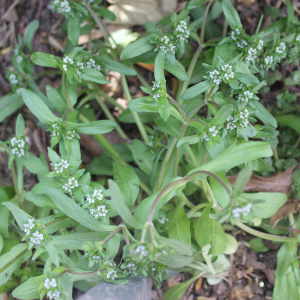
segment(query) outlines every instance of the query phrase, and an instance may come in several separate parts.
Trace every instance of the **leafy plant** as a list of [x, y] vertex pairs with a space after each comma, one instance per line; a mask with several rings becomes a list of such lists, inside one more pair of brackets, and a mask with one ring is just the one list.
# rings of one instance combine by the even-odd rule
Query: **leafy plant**
[[[9, 153], [8, 167], [13, 171], [14, 187], [1, 187], [0, 234], [0, 288], [3, 293], [14, 288], [13, 296], [20, 299], [53, 298], [71, 299], [73, 286], [85, 291], [101, 281], [125, 284], [130, 276], [149, 276], [158, 287], [165, 276], [165, 268], [188, 271], [193, 275], [190, 280], [172, 288], [164, 295], [164, 299], [178, 299], [196, 278], [205, 276], [210, 284], [217, 284], [228, 275], [230, 263], [226, 255], [234, 253], [237, 248], [237, 240], [224, 230], [223, 223], [230, 223], [255, 236], [249, 245], [257, 251], [267, 251], [262, 238], [283, 244], [278, 253], [274, 299], [282, 299], [293, 289], [293, 299], [300, 299], [296, 235], [283, 236], [254, 229], [262, 224], [262, 220], [272, 217], [288, 199], [287, 193], [271, 191], [245, 192], [248, 181], [256, 178], [252, 171], [264, 175], [283, 171], [297, 164], [299, 138], [294, 141], [295, 131], [300, 134], [299, 107], [294, 105], [297, 96], [286, 90], [277, 96], [277, 107], [265, 107], [260, 101], [260, 95], [268, 90], [273, 72], [283, 63], [298, 67], [300, 40], [300, 22], [294, 17], [293, 4], [287, 0], [288, 15], [261, 31], [262, 16], [254, 35], [246, 35], [239, 17], [230, 0], [210, 1], [203, 7], [204, 1], [190, 1], [179, 14], [173, 12], [171, 16], [156, 24], [148, 24], [148, 32], [123, 49], [109, 34], [100, 17], [114, 20], [115, 16], [98, 1], [76, 2], [65, 0], [53, 0], [53, 10], [65, 14], [69, 40], [63, 57], [33, 51], [31, 42], [38, 25], [37, 21], [31, 22], [25, 30], [24, 41], [20, 36], [12, 60], [15, 70], [7, 73], [13, 92], [0, 100], [3, 106], [0, 115], [2, 121], [24, 103], [39, 121], [39, 126], [50, 132], [51, 142], [48, 149], [49, 165], [44, 155], [37, 157], [29, 152], [26, 140], [24, 119], [21, 114], [17, 118], [15, 135], [8, 141], [0, 143], [0, 150]], [[85, 170], [81, 166], [80, 134], [91, 134], [106, 151]], [[128, 103], [128, 109], [124, 109], [98, 86], [110, 83], [107, 79], [108, 69], [122, 73], [121, 83]], [[47, 85], [47, 96], [40, 92], [35, 81], [40, 74], [34, 73], [34, 64], [51, 68], [45, 72], [61, 74], [62, 82], [58, 90]], [[100, 96], [123, 111], [118, 121], [136, 124], [142, 137], [131, 142]], [[104, 35], [103, 47], [91, 43], [87, 49], [77, 46], [79, 36], [92, 30], [97, 25]], [[206, 25], [224, 12], [226, 19], [222, 36], [206, 40]], [[132, 99], [125, 76], [137, 76], [141, 82], [144, 97]], [[138, 62], [154, 64], [154, 80], [151, 86], [133, 66]], [[23, 167], [37, 175], [39, 182], [29, 191], [24, 189]], [[102, 135], [115, 129], [127, 142], [114, 148]], [[87, 102], [97, 100], [106, 116], [105, 120], [98, 120]], [[179, 81], [176, 95], [169, 92], [165, 69]], [[204, 10], [201, 22], [189, 19], [199, 7]], [[296, 171], [292, 182], [298, 199], [300, 191], [299, 177]], [[199, 45], [195, 53], [190, 53], [190, 39]], [[300, 84], [296, 72], [290, 74], [294, 84]], [[91, 175], [106, 175], [103, 180], [93, 181]], [[225, 175], [236, 175], [233, 187]], [[117, 255], [124, 240], [121, 261]], [[268, 14], [276, 19], [275, 11], [268, 8]], [[292, 226], [295, 222], [292, 212], [288, 217]], [[30, 54], [23, 53], [24, 43], [27, 48]], [[122, 221], [117, 223], [115, 216], [120, 216]], [[227, 22], [231, 29], [227, 37]], [[154, 130], [145, 124], [155, 124]], [[203, 107], [207, 113], [198, 114]]]

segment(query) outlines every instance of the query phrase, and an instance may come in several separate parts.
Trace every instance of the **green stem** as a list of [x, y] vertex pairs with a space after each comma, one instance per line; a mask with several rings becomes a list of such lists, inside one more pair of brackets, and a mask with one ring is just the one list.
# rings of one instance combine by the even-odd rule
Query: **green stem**
[[228, 26], [228, 22], [226, 18], [225, 19], [223, 27], [222, 36], [222, 37], [226, 37], [227, 33]]
[[180, 201], [181, 199], [182, 203], [183, 201], [185, 205], [192, 209], [196, 206], [189, 200], [188, 199], [182, 192], [179, 194]]
[[188, 219], [189, 218], [192, 217], [193, 214], [198, 210], [202, 208], [207, 206], [209, 203], [204, 203], [200, 204], [191, 209], [187, 214]]
[[200, 37], [200, 44], [202, 45], [204, 42], [205, 33], [206, 23], [208, 12], [210, 7], [213, 2], [212, 0], [210, 0], [210, 1], [207, 6], [205, 12], [203, 19], [201, 30]]
[[157, 190], [160, 190], [162, 186], [164, 179], [164, 175], [166, 171], [166, 167], [171, 155], [174, 148], [177, 142], [177, 139], [175, 138], [174, 137], [170, 146], [169, 146], [166, 154], [163, 161], [160, 171], [158, 179]]
[[278, 161], [279, 159], [277, 151], [277, 148], [275, 147], [276, 148], [272, 148], [273, 153], [275, 161]]
[[65, 98], [66, 102], [67, 105], [69, 109], [72, 109], [73, 107], [71, 103], [67, 93], [66, 82], [66, 74], [67, 73], [63, 72], [62, 81], [62, 85]]
[[124, 225], [122, 224], [120, 225], [112, 232], [106, 237], [101, 241], [102, 245], [103, 245], [111, 238], [117, 233], [122, 230], [123, 227], [124, 229]]
[[13, 178], [13, 181], [15, 189], [16, 194], [19, 199], [21, 198], [21, 196], [18, 185], [17, 177], [14, 164], [12, 163], [11, 169]]
[[[181, 144], [180, 146], [176, 148], [174, 164], [173, 169], [173, 177], [175, 177], [177, 176], [179, 161], [181, 148]], [[179, 141], [184, 137], [188, 124], [184, 122], [182, 125], [181, 130], [181, 132], [178, 141]]]
[[100, 88], [99, 90], [98, 88], [97, 93], [103, 97], [110, 103], [116, 107], [117, 107], [121, 110], [123, 111], [126, 110], [123, 106], [118, 103], [117, 102], [116, 100], [109, 96], [103, 91]]
[[186, 150], [190, 157], [190, 159], [191, 159], [194, 166], [197, 167], [199, 163], [193, 151], [192, 150], [190, 145], [185, 145]]
[[184, 120], [185, 120], [186, 116], [179, 104], [168, 94], [167, 95], [167, 96], [169, 100], [171, 103], [172, 104], [176, 107]]
[[[139, 129], [143, 139], [147, 146], [149, 143], [149, 139], [147, 133], [143, 124], [139, 116], [136, 112], [132, 112], [134, 118], [137, 125]], [[122, 85], [125, 95], [126, 99], [127, 99], [129, 103], [132, 99], [127, 82], [126, 77], [126, 76], [122, 74], [122, 78], [121, 79]]]
[[294, 111], [300, 110], [300, 105], [297, 106], [289, 109], [288, 109], [282, 112], [277, 114], [275, 117], [276, 118], [282, 115], [284, 115]]

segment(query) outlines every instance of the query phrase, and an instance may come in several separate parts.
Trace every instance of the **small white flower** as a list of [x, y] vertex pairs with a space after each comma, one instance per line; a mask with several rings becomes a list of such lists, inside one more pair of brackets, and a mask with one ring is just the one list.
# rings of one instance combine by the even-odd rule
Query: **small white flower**
[[272, 65], [273, 61], [273, 56], [267, 56], [264, 60], [266, 65], [268, 68]]
[[189, 38], [190, 32], [187, 28], [187, 24], [186, 21], [182, 20], [181, 19], [180, 24], [178, 24], [175, 30], [178, 34], [175, 36], [181, 40], [179, 41], [185, 41]]
[[137, 270], [136, 266], [133, 262], [129, 262], [131, 263], [127, 264], [126, 268], [128, 269], [128, 273], [132, 273], [136, 271]]
[[135, 254], [140, 254], [140, 255], [145, 257], [148, 256], [149, 252], [150, 251], [147, 251], [145, 246], [143, 245], [138, 245], [134, 251]]
[[106, 206], [104, 205], [101, 205], [97, 206], [97, 209], [90, 208], [90, 212], [93, 217], [97, 219], [101, 217], [106, 217], [106, 216], [109, 211], [110, 210], [106, 209]]
[[16, 62], [19, 64], [23, 61], [23, 57], [19, 55], [16, 57]]
[[20, 157], [25, 155], [24, 149], [25, 145], [25, 141], [22, 139], [18, 139], [15, 137], [13, 137], [10, 142], [11, 142], [11, 148], [10, 150], [13, 155], [18, 155], [16, 156]]
[[155, 94], [152, 96], [155, 101], [157, 101], [159, 99], [161, 95], [158, 93], [159, 94]]
[[276, 48], [276, 53], [283, 54], [285, 52], [286, 48], [286, 46], [284, 42], [281, 42], [279, 46], [277, 47]]
[[250, 212], [252, 207], [252, 205], [253, 204], [249, 203], [247, 205], [241, 208], [239, 207], [232, 209], [232, 213], [233, 217], [238, 218], [240, 218], [241, 213], [243, 216], [247, 216]]
[[76, 131], [71, 129], [67, 131], [66, 134], [66, 139], [72, 140], [76, 135]]
[[222, 81], [222, 79], [220, 75], [219, 77], [220, 73], [219, 71], [215, 69], [214, 71], [209, 72], [209, 76], [215, 84], [220, 85], [220, 84]]
[[149, 145], [147, 146], [152, 147], [153, 147], [153, 139], [154, 137], [153, 136], [149, 136]]
[[63, 173], [65, 169], [68, 169], [70, 165], [67, 160], [61, 159], [62, 160], [58, 163], [54, 163], [54, 172], [55, 170], [57, 174], [59, 174]]
[[108, 271], [106, 275], [106, 278], [109, 279], [114, 280], [117, 276], [116, 271], [114, 270], [110, 270], [112, 271]]
[[76, 177], [72, 177], [68, 179], [67, 183], [66, 183], [62, 186], [62, 190], [63, 189], [68, 192], [71, 193], [72, 193], [72, 190], [78, 187], [79, 187], [79, 183], [77, 179], [74, 178]]
[[299, 34], [296, 39], [297, 42], [300, 42], [300, 34]]
[[66, 72], [68, 69], [67, 65], [65, 64], [63, 64], [63, 67]]
[[158, 220], [161, 224], [164, 224], [169, 221], [167, 218], [163, 217]]

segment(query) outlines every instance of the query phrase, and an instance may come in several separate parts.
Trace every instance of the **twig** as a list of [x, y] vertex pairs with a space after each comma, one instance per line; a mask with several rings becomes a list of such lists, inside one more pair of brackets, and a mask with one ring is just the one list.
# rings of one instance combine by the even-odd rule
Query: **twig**
[[21, 0], [15, 0], [14, 2], [8, 9], [1, 18], [0, 21], [0, 25], [2, 22], [14, 8], [20, 1]]

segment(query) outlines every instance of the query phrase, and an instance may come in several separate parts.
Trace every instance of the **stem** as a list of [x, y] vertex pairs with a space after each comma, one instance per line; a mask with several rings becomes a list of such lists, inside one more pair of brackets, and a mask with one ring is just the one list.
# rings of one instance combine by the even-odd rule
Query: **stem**
[[191, 119], [194, 115], [194, 114], [200, 110], [206, 103], [204, 99], [200, 104], [199, 104], [190, 112], [186, 118], [187, 121]]
[[103, 90], [99, 89], [98, 88], [97, 93], [104, 97], [107, 101], [116, 107], [117, 107], [121, 110], [123, 111], [126, 110], [123, 106], [118, 103], [117, 102], [116, 100], [106, 94]]
[[191, 201], [187, 199], [185, 195], [181, 192], [179, 195], [180, 200], [183, 201], [185, 205], [192, 209], [192, 208], [196, 207], [195, 206]]
[[190, 145], [185, 145], [185, 148], [189, 155], [191, 160], [192, 160], [193, 165], [196, 167], [197, 167], [199, 163], [193, 151], [192, 150]]
[[200, 36], [200, 44], [202, 45], [204, 42], [205, 33], [206, 23], [208, 12], [211, 5], [213, 1], [211, 0], [208, 4], [206, 8], [205, 13], [203, 19], [201, 31]]
[[288, 109], [282, 112], [277, 114], [275, 117], [276, 118], [282, 115], [284, 115], [294, 111], [300, 110], [300, 105], [297, 106], [289, 109]]
[[124, 228], [123, 226], [122, 230], [123, 236], [124, 234], [125, 241], [127, 245], [130, 244], [129, 238], [127, 232]]
[[15, 189], [16, 194], [19, 199], [21, 197], [18, 185], [17, 177], [14, 164], [12, 163], [11, 169], [13, 178], [13, 181]]
[[160, 171], [158, 179], [157, 190], [161, 189], [163, 183], [165, 171], [166, 171], [166, 167], [172, 152], [177, 142], [177, 139], [175, 138], [173, 138], [173, 140], [171, 144], [168, 149], [163, 161]]
[[54, 74], [61, 75], [62, 73], [62, 71], [58, 71], [52, 70], [54, 71], [46, 71], [38, 73], [37, 73], [30, 75], [29, 74], [29, 78], [33, 78], [36, 77], [50, 74]]
[[228, 23], [227, 19], [225, 18], [223, 29], [222, 33], [222, 37], [225, 37], [227, 35]]
[[277, 148], [275, 147], [276, 148], [272, 148], [273, 153], [275, 161], [278, 161], [279, 159], [277, 151]]
[[193, 214], [198, 210], [202, 208], [207, 206], [209, 203], [204, 203], [200, 204], [191, 209], [187, 214], [188, 219], [189, 218], [192, 217]]
[[167, 96], [170, 102], [175, 106], [176, 106], [176, 107], [180, 113], [183, 119], [185, 120], [186, 116], [179, 104], [178, 104], [168, 93]]
[[[136, 112], [132, 112], [133, 116], [141, 134], [144, 141], [148, 146], [149, 143], [149, 139], [147, 133], [143, 124], [139, 116]], [[127, 99], [129, 103], [132, 99], [127, 82], [126, 77], [126, 76], [122, 74], [122, 78], [121, 79], [122, 85], [125, 95], [126, 99]]]
[[120, 225], [119, 226], [119, 227], [112, 232], [106, 237], [101, 241], [103, 246], [110, 238], [111, 238], [117, 233], [124, 228], [124, 225], [122, 224]]
[[[177, 176], [179, 161], [181, 148], [181, 144], [179, 147], [178, 146], [175, 153], [175, 157], [173, 171], [173, 177], [175, 177]], [[179, 141], [184, 137], [188, 124], [184, 122], [181, 128], [181, 132], [178, 141]]]
[[67, 73], [63, 72], [62, 81], [62, 85], [65, 98], [66, 102], [67, 105], [69, 109], [72, 109], [73, 107], [71, 103], [67, 93], [66, 82], [66, 74]]

